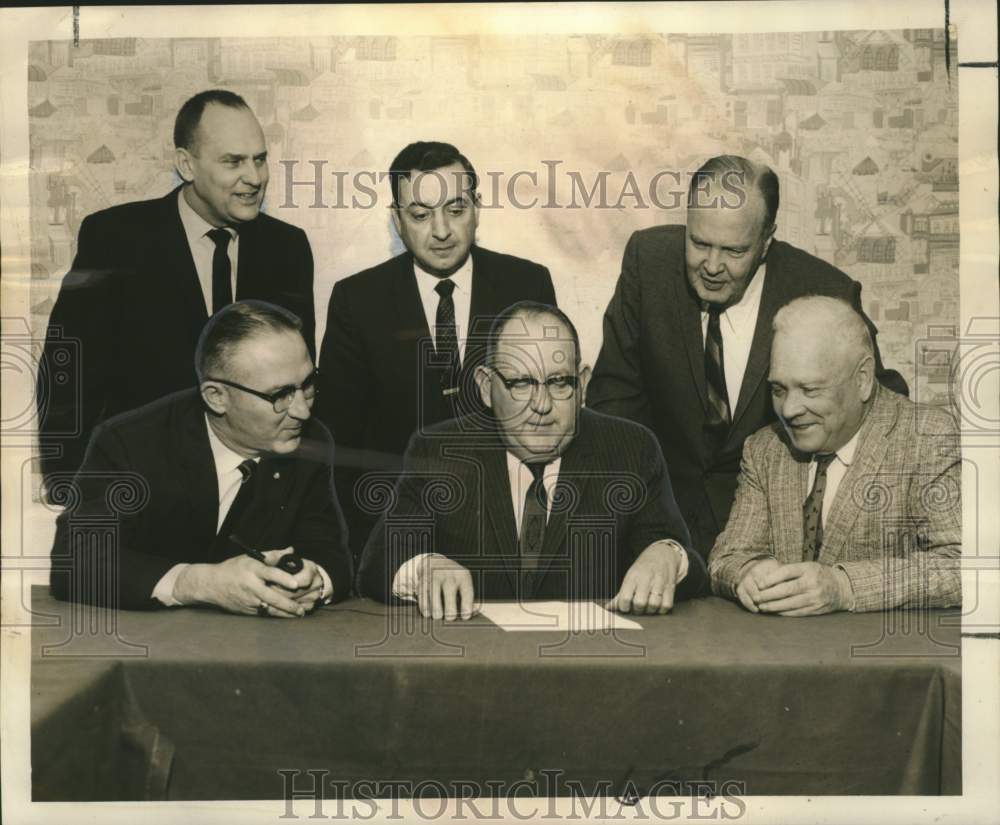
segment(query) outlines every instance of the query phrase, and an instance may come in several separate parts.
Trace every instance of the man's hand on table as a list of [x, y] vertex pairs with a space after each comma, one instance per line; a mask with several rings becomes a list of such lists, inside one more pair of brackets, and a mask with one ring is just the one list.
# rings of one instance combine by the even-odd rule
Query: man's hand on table
[[660, 541], [648, 546], [637, 558], [626, 573], [618, 593], [605, 605], [606, 609], [616, 610], [623, 613], [648, 614], [666, 614], [672, 609], [675, 589], [680, 568], [680, 554], [685, 551], [673, 542]]
[[[174, 586], [174, 597], [183, 604], [212, 604], [230, 612], [248, 615], [264, 615], [285, 618], [300, 618], [314, 605], [320, 591], [312, 592], [317, 578], [322, 589], [322, 581], [313, 561], [305, 560], [303, 570], [294, 576], [276, 567], [279, 558], [290, 549], [265, 552], [266, 564], [245, 555], [236, 556], [216, 564], [191, 564], [180, 573]], [[301, 585], [307, 585], [305, 592], [297, 592]]]
[[736, 591], [740, 601], [748, 610], [794, 617], [822, 614], [850, 609], [853, 601], [853, 591], [847, 574], [841, 569], [811, 561], [783, 564], [772, 558], [748, 563]]
[[474, 590], [472, 576], [468, 569], [446, 556], [435, 554], [429, 554], [420, 560], [417, 569], [416, 591], [419, 610], [423, 616], [450, 621], [459, 617], [465, 620], [471, 618], [478, 610], [478, 606], [474, 604]]

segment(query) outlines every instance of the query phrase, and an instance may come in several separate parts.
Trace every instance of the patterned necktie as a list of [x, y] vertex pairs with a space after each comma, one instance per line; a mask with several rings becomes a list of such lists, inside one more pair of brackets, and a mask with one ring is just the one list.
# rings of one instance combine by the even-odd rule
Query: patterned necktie
[[231, 282], [231, 265], [228, 250], [232, 237], [228, 230], [220, 227], [207, 232], [208, 237], [215, 243], [216, 248], [213, 256], [212, 279], [212, 305], [211, 310], [213, 314], [225, 306], [233, 302], [233, 298]]
[[817, 561], [823, 538], [822, 508], [825, 492], [828, 466], [836, 456], [835, 453], [816, 455], [816, 468], [815, 477], [812, 489], [803, 506], [803, 561]]
[[526, 594], [531, 596], [532, 575], [537, 571], [544, 538], [548, 508], [547, 495], [543, 482], [543, 474], [547, 464], [543, 463], [526, 464], [534, 477], [525, 495], [519, 539], [519, 548], [522, 572], [526, 573]]
[[459, 367], [459, 357], [454, 303], [452, 295], [456, 285], [451, 279], [444, 279], [435, 286], [435, 290], [440, 296], [436, 314], [435, 348], [442, 361], [449, 364], [442, 378], [442, 389], [447, 390], [456, 386], [456, 378]]
[[724, 369], [723, 343], [720, 325], [720, 316], [723, 309], [711, 304], [708, 309], [708, 327], [705, 341], [704, 364], [709, 409], [705, 427], [710, 445], [716, 449], [720, 447], [725, 440], [731, 420], [731, 414]]

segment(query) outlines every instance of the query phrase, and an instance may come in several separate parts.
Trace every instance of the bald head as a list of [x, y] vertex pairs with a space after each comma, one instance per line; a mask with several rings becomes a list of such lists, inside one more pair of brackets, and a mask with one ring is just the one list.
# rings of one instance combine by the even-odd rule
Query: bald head
[[811, 296], [794, 300], [781, 309], [774, 317], [769, 380], [775, 412], [779, 416], [796, 448], [808, 453], [833, 453], [846, 444], [858, 430], [874, 397], [874, 348], [864, 319], [844, 300], [821, 296]]

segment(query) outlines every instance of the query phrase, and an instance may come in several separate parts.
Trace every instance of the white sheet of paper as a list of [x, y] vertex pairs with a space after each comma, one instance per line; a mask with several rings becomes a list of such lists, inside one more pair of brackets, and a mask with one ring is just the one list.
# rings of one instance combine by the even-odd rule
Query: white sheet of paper
[[587, 632], [616, 629], [642, 630], [642, 625], [619, 614], [606, 610], [595, 602], [583, 601], [496, 602], [488, 601], [481, 604], [481, 614], [506, 631], [554, 631]]

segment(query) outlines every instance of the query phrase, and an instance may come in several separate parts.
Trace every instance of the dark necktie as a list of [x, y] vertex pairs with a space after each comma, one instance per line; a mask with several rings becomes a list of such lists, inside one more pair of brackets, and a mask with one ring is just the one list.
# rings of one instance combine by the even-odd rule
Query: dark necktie
[[836, 456], [835, 453], [816, 455], [816, 468], [815, 477], [812, 489], [803, 506], [803, 561], [817, 561], [822, 544], [823, 536], [822, 509], [825, 492], [828, 466]]
[[519, 548], [522, 574], [523, 591], [526, 596], [531, 596], [534, 584], [534, 574], [538, 570], [540, 554], [543, 546], [547, 515], [547, 495], [543, 482], [543, 475], [546, 463], [527, 464], [533, 476], [533, 480], [526, 493], [523, 506], [519, 539]]
[[226, 542], [230, 534], [239, 528], [243, 516], [253, 500], [256, 490], [259, 473], [256, 462], [250, 459], [246, 459], [238, 467], [241, 474], [241, 485], [219, 531], [219, 538]]
[[211, 313], [213, 314], [225, 306], [233, 302], [233, 298], [231, 282], [231, 264], [228, 252], [229, 244], [233, 238], [227, 229], [217, 228], [207, 232], [208, 237], [215, 243], [216, 248], [213, 256], [212, 277], [212, 302]]
[[435, 290], [440, 296], [436, 314], [435, 331], [435, 349], [441, 361], [448, 364], [442, 379], [442, 389], [447, 390], [455, 387], [459, 365], [459, 357], [454, 303], [452, 295], [455, 288], [454, 282], [449, 279], [444, 279], [435, 286]]
[[719, 317], [724, 310], [714, 305], [708, 307], [708, 333], [705, 337], [705, 385], [708, 391], [708, 423], [711, 428], [720, 430], [724, 433], [732, 419], [729, 407], [729, 394], [726, 390], [726, 372], [722, 352], [722, 331], [719, 325]]

